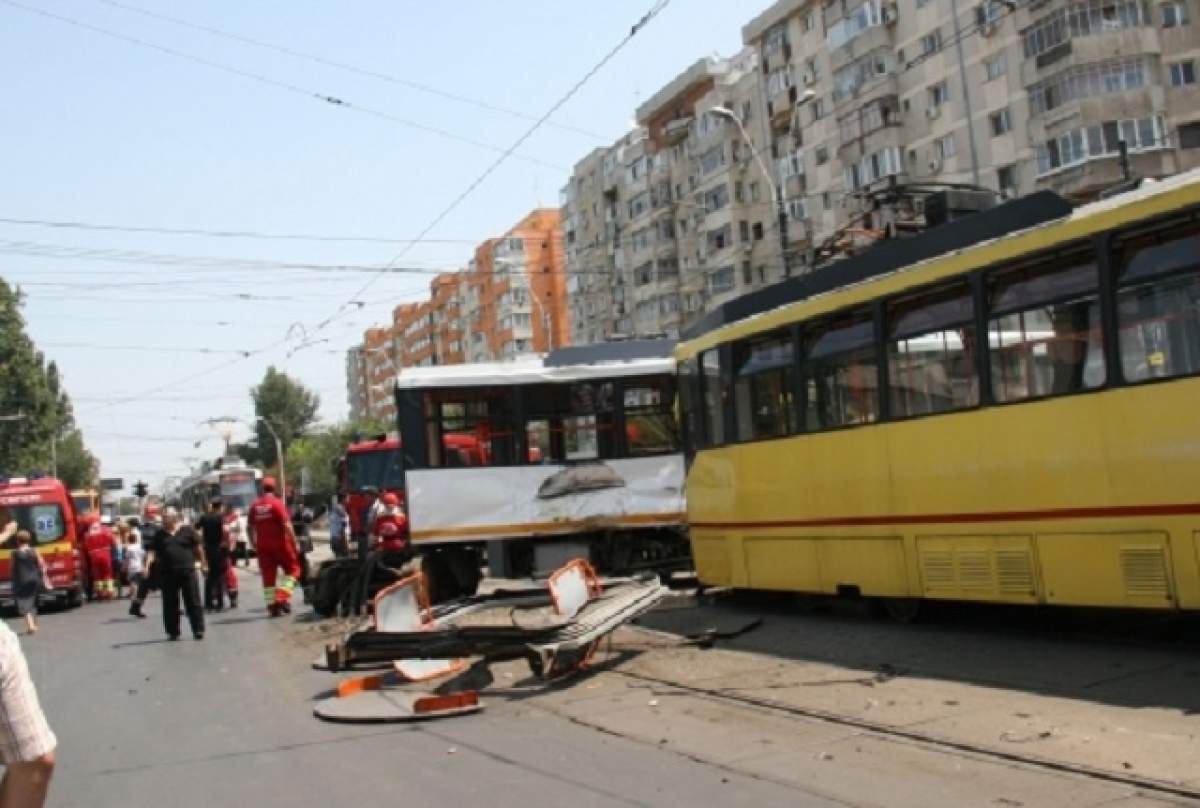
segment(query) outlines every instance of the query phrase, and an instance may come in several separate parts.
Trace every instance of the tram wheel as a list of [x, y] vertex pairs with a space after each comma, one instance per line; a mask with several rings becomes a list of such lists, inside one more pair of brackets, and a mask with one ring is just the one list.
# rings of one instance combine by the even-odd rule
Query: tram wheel
[[903, 624], [909, 624], [918, 620], [921, 612], [921, 600], [916, 598], [883, 598], [881, 602], [883, 610], [889, 619], [895, 622]]

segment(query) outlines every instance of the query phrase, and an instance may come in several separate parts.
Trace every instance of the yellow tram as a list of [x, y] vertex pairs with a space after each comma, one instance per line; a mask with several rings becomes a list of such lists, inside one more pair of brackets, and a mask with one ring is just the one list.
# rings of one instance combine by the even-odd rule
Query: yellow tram
[[703, 583], [743, 588], [880, 597], [898, 617], [912, 613], [920, 598], [1167, 609], [1200, 609], [1200, 173], [1194, 172], [1072, 211], [1050, 194], [1036, 195], [900, 240], [725, 305], [692, 329], [676, 349], [688, 452], [687, 503], [695, 564]]

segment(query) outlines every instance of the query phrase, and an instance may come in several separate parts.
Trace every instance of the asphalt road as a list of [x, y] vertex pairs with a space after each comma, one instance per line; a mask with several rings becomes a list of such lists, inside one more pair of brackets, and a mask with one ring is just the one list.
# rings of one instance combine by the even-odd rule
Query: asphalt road
[[[333, 676], [309, 669], [313, 649], [298, 642], [294, 625], [269, 620], [250, 596], [250, 608], [213, 617], [206, 640], [167, 642], [162, 634], [159, 599], [148, 602], [149, 620], [128, 617], [126, 601], [89, 605], [78, 611], [44, 615], [39, 636], [22, 639], [43, 704], [59, 739], [59, 764], [51, 791], [51, 806], [164, 806], [175, 808], [223, 806], [412, 806], [667, 805], [822, 805], [837, 804], [797, 786], [747, 776], [645, 743], [614, 736], [532, 707], [509, 703], [491, 705], [480, 715], [415, 725], [334, 726], [311, 716], [312, 701], [334, 684]], [[254, 593], [253, 579], [245, 577], [242, 592]]]

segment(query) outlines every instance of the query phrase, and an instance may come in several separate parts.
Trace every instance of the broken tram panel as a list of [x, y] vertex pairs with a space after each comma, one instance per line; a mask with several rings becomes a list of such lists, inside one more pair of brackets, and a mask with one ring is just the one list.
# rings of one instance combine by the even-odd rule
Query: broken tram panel
[[413, 550], [420, 556], [478, 557], [485, 548], [490, 576], [508, 578], [547, 573], [571, 558], [584, 557], [605, 575], [650, 570], [664, 574], [691, 567], [684, 517], [684, 463], [675, 415], [675, 366], [668, 342], [637, 345], [594, 346], [505, 362], [406, 369], [397, 381], [398, 425], [404, 438], [403, 464]]

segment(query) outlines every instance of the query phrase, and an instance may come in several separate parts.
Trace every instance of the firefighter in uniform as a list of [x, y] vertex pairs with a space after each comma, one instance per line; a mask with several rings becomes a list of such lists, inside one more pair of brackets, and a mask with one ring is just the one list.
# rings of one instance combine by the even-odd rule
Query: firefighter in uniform
[[375, 549], [383, 553], [402, 553], [408, 550], [408, 526], [406, 517], [400, 506], [398, 496], [393, 493], [385, 493], [381, 499], [383, 507], [376, 518], [374, 524], [374, 533], [376, 538]]
[[295, 534], [286, 508], [282, 501], [274, 495], [276, 484], [274, 478], [266, 477], [262, 482], [263, 493], [251, 506], [247, 522], [249, 534], [255, 548], [262, 577], [264, 594], [269, 614], [274, 618], [291, 612], [290, 599], [301, 571], [297, 551]]
[[113, 564], [114, 537], [111, 531], [95, 514], [86, 517], [87, 525], [84, 542], [94, 598], [101, 600], [115, 599], [117, 592]]

